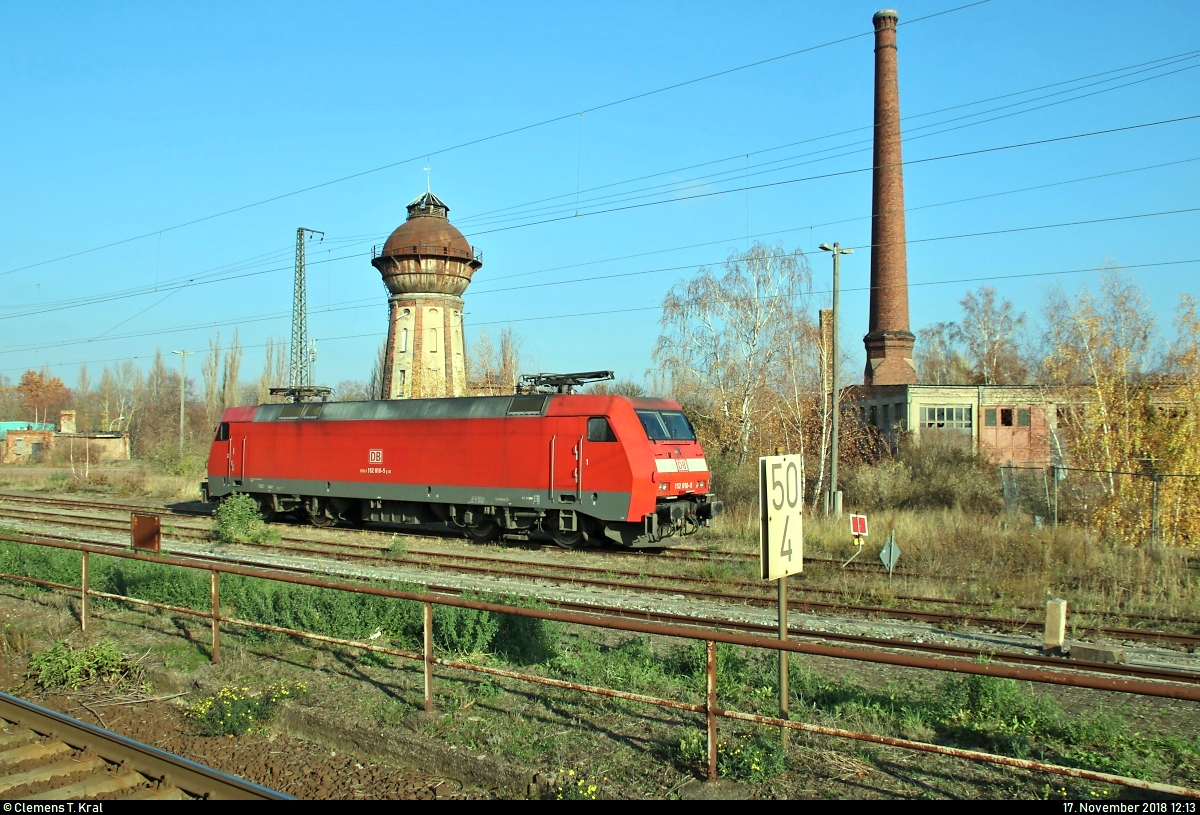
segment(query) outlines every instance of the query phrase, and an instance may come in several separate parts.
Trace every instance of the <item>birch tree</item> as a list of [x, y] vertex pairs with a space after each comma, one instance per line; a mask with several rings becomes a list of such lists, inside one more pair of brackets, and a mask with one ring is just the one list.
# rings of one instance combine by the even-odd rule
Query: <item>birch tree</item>
[[720, 274], [705, 266], [694, 277], [673, 286], [664, 298], [660, 334], [653, 357], [679, 388], [695, 390], [699, 414], [715, 426], [717, 446], [723, 454], [736, 454], [739, 467], [749, 455], [751, 440], [762, 418], [760, 403], [776, 367], [784, 363], [789, 337], [797, 331], [798, 313], [797, 299], [811, 291], [811, 272], [806, 258], [799, 249], [788, 253], [783, 247], [756, 244], [745, 253], [731, 255]]

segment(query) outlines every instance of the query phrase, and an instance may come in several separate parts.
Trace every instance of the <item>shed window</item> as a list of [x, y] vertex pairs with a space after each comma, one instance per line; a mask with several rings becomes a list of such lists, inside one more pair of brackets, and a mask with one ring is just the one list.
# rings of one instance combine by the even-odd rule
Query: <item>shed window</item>
[[605, 417], [593, 417], [588, 419], [587, 430], [587, 442], [615, 442], [616, 438], [608, 421]]
[[1017, 425], [1020, 427], [1029, 427], [1030, 425], [1031, 414], [1029, 409], [1017, 409]]
[[1001, 426], [1008, 427], [1013, 427], [1013, 409], [1009, 408], [1004, 408], [1000, 410], [1000, 414]]
[[953, 407], [920, 407], [920, 427], [925, 428], [952, 429], [968, 431], [972, 429], [973, 410], [972, 406], [957, 406]]
[[997, 410], [994, 408], [987, 408], [985, 411], [985, 427], [997, 427]]

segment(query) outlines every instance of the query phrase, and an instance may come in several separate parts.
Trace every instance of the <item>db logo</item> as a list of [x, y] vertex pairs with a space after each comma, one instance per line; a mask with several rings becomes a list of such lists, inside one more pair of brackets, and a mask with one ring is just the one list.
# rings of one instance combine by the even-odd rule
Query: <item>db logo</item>
[[383, 462], [383, 451], [380, 449], [369, 450], [369, 464], [378, 464]]

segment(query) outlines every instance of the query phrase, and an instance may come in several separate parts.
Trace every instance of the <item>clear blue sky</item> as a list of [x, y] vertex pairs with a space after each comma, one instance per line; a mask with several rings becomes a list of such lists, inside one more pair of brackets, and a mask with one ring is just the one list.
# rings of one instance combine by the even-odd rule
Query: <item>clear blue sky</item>
[[[822, 240], [860, 247], [869, 242], [870, 176], [863, 172], [744, 191], [754, 185], [869, 167], [868, 130], [821, 139], [872, 123], [872, 2], [397, 4], [396, 3], [16, 4], [6, 9], [0, 44], [0, 371], [11, 377], [47, 363], [71, 385], [83, 361], [96, 379], [105, 361], [152, 355], [155, 347], [204, 351], [217, 323], [225, 342], [239, 320], [245, 379], [258, 376], [264, 339], [289, 336], [295, 228], [304, 225], [327, 233], [309, 252], [310, 336], [319, 339], [318, 382], [365, 378], [386, 328], [386, 294], [368, 255], [404, 218], [404, 205], [425, 188], [426, 156], [431, 156], [432, 186], [485, 260], [467, 299], [467, 335], [511, 325], [523, 338], [527, 369], [609, 369], [640, 379], [658, 334], [657, 311], [531, 321], [526, 318], [656, 306], [669, 286], [701, 264], [718, 264], [755, 234], [808, 252], [822, 286], [830, 274]], [[1200, 120], [914, 165], [904, 171], [909, 208], [1171, 162], [1165, 167], [911, 212], [908, 221], [912, 328], [960, 316], [957, 301], [980, 283], [918, 284], [949, 280], [1200, 258], [1199, 212], [953, 240], [927, 238], [1200, 207], [1200, 151]], [[899, 29], [901, 110], [912, 116], [1199, 50], [1200, 32], [1194, 6], [1181, 2], [1054, 3], [995, 0]], [[1200, 114], [1200, 54], [906, 121], [906, 161]], [[1180, 293], [1200, 294], [1200, 264], [1132, 270], [1166, 332]], [[860, 249], [843, 265], [843, 341], [861, 370], [869, 253]], [[1034, 319], [1049, 284], [1073, 291], [1096, 274], [991, 282]], [[572, 115], [615, 100], [857, 34], [854, 39], [623, 104]], [[579, 188], [580, 211], [727, 190], [732, 193], [533, 225], [527, 222], [572, 213]], [[407, 159], [407, 163], [181, 228], [175, 225]], [[902, 23], [961, 5], [969, 0], [912, 0], [897, 7]], [[688, 266], [623, 278], [487, 293], [488, 289]], [[937, 131], [1142, 80], [1138, 84], [944, 133]], [[563, 120], [445, 153], [448, 147], [561, 116]], [[149, 232], [150, 237], [24, 270], [19, 268]], [[480, 215], [554, 196], [554, 210]], [[215, 275], [238, 278], [166, 291], [171, 282]], [[142, 294], [64, 309], [61, 305], [125, 292]], [[656, 173], [652, 180], [587, 190]], [[964, 114], [981, 115], [918, 131]]]

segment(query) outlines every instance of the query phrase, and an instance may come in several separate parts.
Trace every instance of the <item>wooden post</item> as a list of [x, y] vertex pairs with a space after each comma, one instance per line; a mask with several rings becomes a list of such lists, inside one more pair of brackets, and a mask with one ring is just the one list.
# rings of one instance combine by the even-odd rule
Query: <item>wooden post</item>
[[434, 708], [432, 692], [432, 672], [433, 650], [432, 621], [432, 603], [427, 601], [424, 603], [423, 638], [424, 680], [424, 700], [426, 713], [433, 713]]
[[85, 551], [82, 554], [81, 583], [81, 631], [86, 632], [87, 628], [88, 612], [89, 561], [89, 553]]
[[717, 727], [716, 704], [717, 695], [716, 672], [716, 642], [707, 640], [707, 692], [706, 699], [708, 762], [707, 781], [713, 781], [717, 780]]
[[211, 633], [212, 637], [211, 662], [215, 663], [219, 662], [219, 623], [220, 619], [219, 604], [219, 573], [215, 569], [211, 571]]

